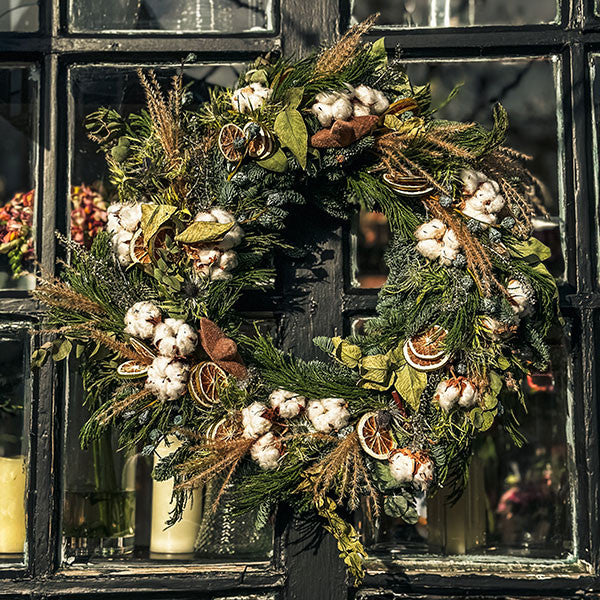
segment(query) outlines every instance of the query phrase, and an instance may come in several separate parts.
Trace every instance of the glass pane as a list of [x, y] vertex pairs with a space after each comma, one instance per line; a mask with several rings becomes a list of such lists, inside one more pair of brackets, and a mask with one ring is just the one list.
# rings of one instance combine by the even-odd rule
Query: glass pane
[[[552, 255], [546, 264], [553, 275], [560, 279], [565, 277], [563, 210], [561, 199], [562, 184], [558, 168], [560, 152], [557, 129], [557, 59], [552, 57], [545, 59], [483, 60], [406, 63], [407, 71], [414, 84], [430, 83], [434, 107], [440, 105], [456, 84], [463, 84], [457, 97], [438, 112], [436, 117], [464, 121], [477, 121], [491, 127], [491, 109], [494, 102], [500, 101], [508, 111], [509, 119], [508, 145], [532, 157], [527, 166], [538, 179], [541, 192], [533, 198], [533, 202], [549, 214], [533, 220], [535, 236], [551, 248]], [[370, 270], [374, 250], [363, 241], [364, 216], [359, 218], [358, 231], [355, 281], [364, 288], [363, 281], [373, 281]], [[377, 244], [384, 241], [385, 235], [377, 238]]]
[[21, 66], [8, 67], [0, 66], [0, 139], [4, 140], [0, 146], [0, 289], [30, 289], [34, 283], [34, 277], [30, 273], [34, 256], [34, 240], [32, 230], [35, 218], [34, 201], [35, 172], [37, 153], [37, 112], [38, 72], [36, 68]]
[[420, 27], [454, 27], [492, 25], [517, 25], [553, 23], [558, 21], [558, 0], [389, 0], [353, 0], [352, 18], [357, 22], [376, 12], [382, 13], [377, 24], [409, 28]]
[[361, 211], [355, 220], [355, 252], [356, 262], [353, 275], [353, 285], [362, 288], [380, 288], [385, 282], [388, 272], [384, 259], [384, 252], [390, 240], [390, 229], [386, 218], [382, 213]]
[[87, 31], [100, 32], [134, 30], [213, 33], [238, 33], [254, 31], [272, 31], [272, 0], [246, 0], [242, 2], [235, 0], [108, 0], [101, 2], [93, 0], [70, 0], [70, 30], [75, 31]]
[[514, 445], [498, 420], [488, 434], [477, 441], [471, 466], [469, 482], [460, 500], [450, 506], [448, 493], [444, 491], [423, 499], [418, 503], [419, 519], [417, 525], [407, 525], [401, 520], [384, 516], [378, 524], [362, 523], [365, 541], [374, 553], [408, 554], [514, 556], [536, 558], [567, 558], [573, 553], [571, 489], [569, 484], [567, 430], [567, 405], [570, 394], [567, 353], [558, 340], [552, 348], [551, 367], [547, 372], [531, 375], [526, 379], [525, 388], [528, 415], [519, 415], [521, 428], [527, 439], [521, 450]]
[[[594, 154], [594, 171], [596, 174], [594, 181], [596, 197], [596, 206], [600, 208], [600, 182], [597, 175], [600, 163], [600, 124], [598, 120], [600, 117], [600, 54], [592, 54], [589, 59], [590, 64], [592, 87], [592, 125], [595, 131], [593, 148]], [[600, 279], [600, 253], [597, 254], [596, 261], [598, 276]], [[600, 228], [596, 225], [596, 239], [600, 245]], [[600, 0], [599, 1], [597, 7], [600, 9]]]
[[24, 562], [26, 534], [26, 517], [25, 508], [27, 483], [28, 439], [26, 427], [30, 396], [29, 340], [23, 325], [14, 325], [0, 324], [0, 565]]
[[[209, 486], [197, 491], [193, 504], [186, 512], [182, 522], [166, 530], [164, 526], [171, 509], [172, 482], [152, 482], [150, 475], [157, 456], [174, 452], [177, 442], [166, 436], [149, 456], [141, 452], [125, 453], [120, 451], [115, 435], [108, 435], [84, 451], [80, 450], [79, 431], [94, 406], [84, 406], [83, 386], [75, 364], [70, 368], [70, 386], [67, 404], [65, 490], [63, 529], [66, 561], [87, 561], [91, 558], [127, 555], [128, 563], [150, 559], [201, 560], [230, 557], [260, 560], [268, 558], [272, 551], [272, 530], [269, 526], [257, 534], [254, 530], [254, 516], [236, 517], [227, 503], [215, 513], [210, 511], [215, 491]], [[109, 181], [104, 156], [98, 153], [97, 145], [86, 137], [85, 116], [102, 106], [111, 107], [126, 115], [144, 108], [145, 100], [135, 67], [74, 67], [71, 72], [74, 129], [71, 133], [72, 237], [87, 244], [89, 236], [81, 237], [84, 231], [89, 231], [89, 212], [82, 226], [83, 211], [78, 209], [91, 201], [105, 208], [95, 212], [100, 214], [115, 197]], [[234, 86], [242, 65], [208, 65], [186, 69], [184, 74], [192, 104], [206, 99], [209, 85]], [[168, 67], [157, 72], [158, 78], [167, 84], [175, 71]], [[265, 315], [257, 315], [263, 319], [265, 328], [274, 327]], [[97, 214], [95, 224], [102, 228], [102, 215]]]
[[39, 9], [37, 0], [3, 0], [0, 4], [0, 31], [17, 32], [34, 32], [38, 30], [39, 24]]

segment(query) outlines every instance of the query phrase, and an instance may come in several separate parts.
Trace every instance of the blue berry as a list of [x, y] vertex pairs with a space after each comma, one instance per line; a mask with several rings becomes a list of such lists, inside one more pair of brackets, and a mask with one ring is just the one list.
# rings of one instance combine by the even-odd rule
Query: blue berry
[[467, 371], [467, 367], [466, 364], [461, 362], [462, 363], [458, 363], [455, 367], [455, 370], [458, 375], [466, 375]]
[[236, 150], [240, 151], [244, 149], [246, 144], [246, 139], [242, 137], [238, 138], [236, 138], [233, 142], [233, 148]]
[[150, 432], [149, 437], [152, 441], [156, 441], [161, 435], [161, 433], [159, 430], [155, 429]]
[[181, 415], [176, 415], [173, 421], [174, 425], [178, 426], [182, 424], [183, 422], [183, 416]]
[[260, 126], [256, 123], [251, 123], [247, 126], [246, 130], [246, 134], [250, 140], [254, 139], [260, 132]]
[[147, 423], [149, 418], [149, 411], [144, 411], [144, 412], [140, 414], [138, 418], [138, 423], [139, 421], [140, 425], [143, 425]]
[[156, 448], [152, 445], [148, 445], [144, 447], [141, 452], [142, 456], [149, 456], [153, 454], [155, 449]]
[[466, 275], [461, 279], [460, 283], [463, 288], [468, 291], [469, 290], [473, 287], [474, 283], [473, 279], [470, 275]]

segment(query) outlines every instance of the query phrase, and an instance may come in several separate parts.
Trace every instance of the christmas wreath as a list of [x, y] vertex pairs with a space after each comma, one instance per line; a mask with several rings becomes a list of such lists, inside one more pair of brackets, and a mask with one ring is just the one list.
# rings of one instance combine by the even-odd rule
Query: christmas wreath
[[[559, 321], [556, 284], [543, 263], [550, 251], [531, 235], [536, 180], [522, 164], [526, 157], [503, 145], [508, 119], [501, 105], [493, 108], [493, 127], [436, 119], [428, 86], [412, 86], [397, 58], [388, 61], [383, 41], [360, 42], [372, 19], [351, 29], [338, 43], [297, 61], [271, 55], [258, 59], [240, 78], [238, 90], [213, 89], [204, 105], [192, 106], [180, 73], [165, 92], [152, 71], [138, 73], [148, 102], [145, 111], [124, 116], [106, 107], [87, 117], [86, 129], [103, 150], [120, 202], [109, 205], [106, 231], [96, 234], [90, 249], [63, 239], [71, 255], [59, 279], [41, 278], [33, 295], [47, 306], [46, 326], [57, 338], [36, 351], [35, 362], [77, 355], [92, 416], [80, 434], [84, 445], [115, 425], [125, 446], [142, 446], [149, 455], [164, 438], [175, 435], [182, 443], [155, 467], [155, 479], [175, 478], [175, 522], [194, 488], [216, 480], [219, 500], [227, 493], [240, 512], [258, 509], [263, 523], [281, 501], [301, 512], [314, 511], [337, 540], [341, 555], [357, 581], [363, 577], [365, 552], [347, 516], [364, 498], [368, 516], [375, 519], [382, 511], [414, 523], [416, 497], [447, 485], [458, 493], [465, 484], [474, 439], [499, 419], [520, 445], [517, 416], [524, 376], [548, 363], [547, 334]], [[380, 292], [376, 316], [367, 322], [365, 335], [314, 339], [328, 359], [307, 362], [277, 348], [275, 340], [248, 325], [235, 309], [244, 290], [269, 288], [275, 275], [270, 262], [275, 251], [299, 255], [286, 238], [286, 218], [305, 203], [344, 220], [362, 209], [384, 213], [393, 236], [386, 257], [390, 275]]]

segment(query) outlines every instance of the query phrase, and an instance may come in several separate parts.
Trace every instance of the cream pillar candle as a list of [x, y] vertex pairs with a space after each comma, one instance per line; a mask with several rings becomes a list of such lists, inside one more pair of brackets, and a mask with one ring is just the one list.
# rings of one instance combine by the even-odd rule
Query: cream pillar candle
[[[192, 504], [187, 506], [183, 513], [182, 520], [170, 527], [165, 529], [167, 521], [174, 506], [171, 500], [173, 489], [173, 479], [165, 481], [153, 481], [152, 492], [152, 515], [150, 549], [151, 554], [186, 554], [193, 553], [195, 541], [197, 537], [200, 525], [202, 511], [201, 494], [199, 489], [194, 492]], [[159, 445], [156, 450], [155, 465], [159, 458], [173, 453], [182, 443], [170, 435], [167, 439], [169, 446], [164, 442]]]
[[26, 532], [25, 498], [26, 480], [26, 464], [25, 457], [20, 456], [10, 458], [0, 457], [0, 554], [19, 554], [24, 552]]

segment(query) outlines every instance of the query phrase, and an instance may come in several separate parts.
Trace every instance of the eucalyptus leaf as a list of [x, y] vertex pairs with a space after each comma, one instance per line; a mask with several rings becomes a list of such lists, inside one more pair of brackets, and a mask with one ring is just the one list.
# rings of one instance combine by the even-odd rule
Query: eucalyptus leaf
[[233, 227], [234, 223], [194, 222], [183, 231], [176, 236], [176, 241], [189, 244], [200, 243], [204, 243], [218, 241]]
[[61, 361], [68, 357], [70, 353], [72, 348], [72, 344], [70, 340], [66, 339], [59, 343], [54, 349], [52, 353], [52, 357], [54, 361]]
[[298, 108], [302, 101], [304, 93], [304, 87], [293, 87], [288, 89], [285, 93], [284, 98], [284, 102], [289, 108], [296, 109]]
[[177, 210], [176, 206], [164, 204], [142, 204], [142, 212], [141, 225], [145, 243], [148, 244], [150, 240], [164, 223], [170, 219]]
[[288, 148], [298, 160], [302, 168], [305, 169], [307, 160], [308, 136], [306, 125], [302, 116], [298, 110], [291, 108], [283, 109], [277, 116], [274, 125], [274, 131], [282, 146]]

